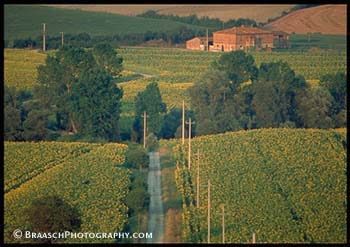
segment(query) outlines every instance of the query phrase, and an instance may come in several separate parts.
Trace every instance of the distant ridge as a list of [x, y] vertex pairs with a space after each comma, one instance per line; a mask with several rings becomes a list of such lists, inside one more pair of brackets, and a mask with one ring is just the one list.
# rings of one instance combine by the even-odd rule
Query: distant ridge
[[340, 35], [346, 35], [346, 22], [347, 14], [346, 5], [320, 5], [322, 6], [313, 7], [296, 11], [289, 14], [265, 26], [273, 30], [282, 30], [289, 33], [303, 34], [312, 33], [316, 33]]
[[101, 12], [105, 12], [126, 15], [135, 15], [140, 14], [148, 10], [154, 10], [159, 14], [172, 14], [182, 16], [186, 16], [194, 14], [200, 17], [205, 16], [216, 18], [226, 21], [230, 19], [246, 18], [253, 19], [258, 22], [265, 22], [270, 18], [279, 17], [283, 11], [289, 11], [294, 5], [289, 4], [289, 5], [266, 4], [260, 5], [240, 5], [236, 4], [226, 5], [206, 5], [202, 4], [192, 5], [123, 5], [104, 5], [100, 4], [96, 5], [67, 5], [49, 5], [53, 7], [69, 9], [78, 9], [88, 11]]

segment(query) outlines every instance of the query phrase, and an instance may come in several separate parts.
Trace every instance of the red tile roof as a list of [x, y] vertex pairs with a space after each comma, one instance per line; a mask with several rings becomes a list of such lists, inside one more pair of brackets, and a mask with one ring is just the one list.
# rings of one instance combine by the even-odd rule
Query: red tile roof
[[253, 27], [233, 27], [233, 28], [222, 30], [213, 33], [226, 34], [272, 34], [272, 32], [265, 30]]

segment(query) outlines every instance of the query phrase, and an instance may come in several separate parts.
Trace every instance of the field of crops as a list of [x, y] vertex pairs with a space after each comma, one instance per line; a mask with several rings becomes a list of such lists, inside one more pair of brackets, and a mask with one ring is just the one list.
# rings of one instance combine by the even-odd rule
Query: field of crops
[[[203, 75], [210, 64], [222, 54], [220, 53], [191, 51], [187, 50], [159, 48], [122, 48], [117, 50], [124, 60], [124, 67], [129, 71], [140, 74], [145, 74], [161, 82], [170, 83], [192, 83], [196, 81]], [[289, 52], [277, 52], [273, 53], [253, 52], [252, 54], [258, 66], [263, 62], [270, 62], [282, 60], [290, 64], [297, 74], [301, 74], [308, 80], [318, 80], [322, 75], [339, 71], [346, 72], [346, 53], [336, 52], [328, 52], [321, 51], [313, 53]], [[5, 83], [21, 88], [29, 88], [35, 82], [37, 65], [44, 63], [45, 55], [34, 51], [27, 50], [5, 49]], [[126, 92], [126, 94], [133, 94]]]
[[179, 145], [174, 149], [179, 163], [176, 172], [177, 185], [183, 196], [184, 218], [184, 236], [190, 241], [207, 242], [207, 186], [209, 178], [211, 185], [211, 242], [221, 242], [222, 218], [221, 204], [225, 204], [225, 220], [226, 242], [250, 242], [255, 232], [257, 242], [346, 242], [346, 139], [345, 130], [285, 129], [263, 129], [257, 130], [235, 132], [210, 136], [195, 137], [192, 142], [192, 150], [194, 154], [200, 149], [200, 191], [199, 208], [196, 208], [196, 188], [197, 168], [196, 157], [192, 155], [190, 171], [186, 166], [187, 148], [182, 152]]
[[[81, 232], [108, 232], [121, 231], [127, 221], [127, 207], [123, 202], [128, 190], [130, 171], [120, 166], [123, 162], [126, 145], [110, 143], [106, 144], [61, 143], [57, 142], [53, 143], [43, 142], [34, 144], [29, 142], [25, 143], [11, 143], [5, 142], [5, 185], [14, 177], [15, 172], [22, 174], [34, 167], [45, 169], [41, 173], [5, 194], [5, 242], [16, 242], [20, 240], [14, 240], [11, 234], [14, 229], [20, 229], [25, 230], [28, 225], [24, 216], [25, 209], [33, 199], [47, 195], [56, 195], [62, 198], [70, 204], [79, 208], [82, 221]], [[43, 157], [47, 162], [51, 159], [58, 162], [61, 156], [62, 162], [52, 167], [43, 167], [44, 162], [39, 160]], [[102, 241], [109, 242], [114, 240], [88, 239], [72, 239], [67, 242], [85, 241]], [[63, 156], [63, 152], [70, 153], [70, 158]], [[69, 145], [74, 151], [68, 151]], [[40, 155], [35, 152], [36, 147]], [[30, 151], [34, 151], [33, 155]]]
[[4, 74], [5, 84], [14, 86], [17, 88], [26, 89], [30, 90], [36, 82], [37, 78], [37, 66], [45, 63], [46, 54], [39, 52], [35, 50], [13, 49], [4, 49]]
[[[147, 48], [122, 48], [117, 50], [124, 60], [124, 67], [126, 72], [123, 73], [124, 77], [118, 83], [124, 90], [123, 103], [123, 115], [131, 115], [134, 109], [134, 98], [138, 92], [144, 90], [147, 84], [155, 80], [159, 82], [160, 90], [164, 101], [170, 109], [175, 106], [179, 107], [183, 99], [188, 101], [188, 97], [186, 89], [189, 87], [203, 75], [210, 64], [222, 54], [209, 52], [211, 53], [177, 49]], [[340, 71], [346, 72], [346, 54], [334, 52], [300, 53], [293, 52], [267, 53], [262, 53], [254, 52], [253, 55], [257, 64], [281, 60], [289, 62], [294, 70], [307, 78], [310, 85], [317, 86], [320, 76], [329, 73]], [[37, 73], [36, 69], [37, 65], [44, 63], [45, 55], [36, 51], [11, 49], [5, 49], [5, 59], [4, 63], [5, 71], [5, 84], [17, 86], [17, 88], [28, 89], [32, 87], [36, 80]]]
[[[177, 82], [193, 82], [199, 79], [204, 73], [209, 65], [223, 53], [205, 52], [163, 48], [125, 48], [118, 50], [125, 62], [125, 67], [133, 71], [144, 71], [159, 77], [159, 79], [172, 83]], [[339, 71], [346, 72], [346, 52], [341, 52], [320, 51], [316, 52], [274, 52], [270, 53], [258, 52], [251, 52], [258, 66], [263, 62], [267, 63], [281, 60], [287, 62], [296, 73], [305, 77], [305, 79], [319, 79], [322, 75]]]
[[80, 155], [82, 153], [90, 151], [89, 144], [85, 143], [70, 143], [48, 142], [29, 143], [21, 142], [6, 142], [5, 145], [4, 160], [6, 165], [5, 168], [5, 193], [19, 186], [23, 183], [38, 175], [48, 169], [65, 161]]

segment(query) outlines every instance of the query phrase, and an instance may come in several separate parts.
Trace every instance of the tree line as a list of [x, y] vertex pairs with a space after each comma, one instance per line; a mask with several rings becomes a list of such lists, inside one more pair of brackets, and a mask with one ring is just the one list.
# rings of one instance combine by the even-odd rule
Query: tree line
[[38, 67], [38, 78], [31, 94], [5, 85], [5, 140], [55, 140], [60, 137], [62, 133], [66, 133], [67, 138], [84, 138], [88, 140], [98, 138], [102, 140], [119, 140], [119, 121], [121, 102], [123, 91], [114, 83], [113, 78], [119, 77], [122, 69], [122, 59], [109, 44], [100, 44], [89, 50], [67, 46], [61, 47], [55, 54], [47, 56], [45, 64]]
[[156, 19], [165, 19], [188, 24], [192, 25], [201, 26], [215, 30], [219, 30], [225, 28], [238, 27], [243, 25], [257, 27], [262, 25], [261, 23], [257, 23], [255, 20], [247, 18], [230, 19], [227, 21], [223, 21], [218, 18], [211, 18], [207, 16], [199, 17], [195, 14], [187, 16], [181, 16], [169, 14], [160, 14], [156, 12], [158, 11], [153, 10], [149, 10], [136, 16], [141, 17]]
[[304, 78], [295, 74], [288, 64], [283, 62], [262, 63], [259, 68], [255, 65], [253, 57], [242, 51], [236, 51], [221, 55], [219, 60], [213, 63], [204, 77], [189, 89], [192, 107], [194, 109], [197, 120], [196, 134], [211, 134], [246, 129], [278, 127], [299, 128], [337, 128], [346, 126], [346, 75], [342, 73], [331, 74], [323, 76], [318, 87], [309, 87]]
[[[165, 32], [159, 32], [147, 31], [143, 33], [127, 34], [104, 35], [92, 36], [87, 33], [73, 34], [64, 34], [64, 44], [70, 45], [75, 47], [90, 48], [100, 43], [107, 43], [114, 47], [125, 45], [131, 45], [129, 46], [140, 45], [151, 40], [162, 40], [170, 46], [185, 43], [185, 41], [197, 36], [205, 36], [205, 30], [195, 30], [182, 25], [179, 28]], [[4, 44], [6, 48], [21, 48], [42, 49], [42, 35], [35, 38], [31, 37], [18, 39], [12, 40], [14, 41], [5, 40]], [[53, 49], [58, 49], [61, 45], [61, 35], [59, 34], [55, 36], [46, 36], [46, 49], [50, 50]]]

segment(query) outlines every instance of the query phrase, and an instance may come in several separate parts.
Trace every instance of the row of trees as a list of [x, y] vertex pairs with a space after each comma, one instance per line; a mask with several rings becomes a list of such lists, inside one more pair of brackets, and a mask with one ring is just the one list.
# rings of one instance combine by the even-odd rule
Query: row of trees
[[339, 73], [332, 75], [327, 75], [321, 78], [319, 87], [308, 87], [303, 77], [297, 76], [287, 63], [283, 62], [262, 63], [258, 69], [252, 56], [241, 51], [237, 51], [229, 53], [223, 54], [220, 59], [211, 66], [206, 75], [189, 90], [191, 101], [197, 120], [197, 134], [209, 134], [244, 129], [278, 127], [334, 128], [339, 127], [344, 127], [346, 123], [345, 99], [346, 93], [346, 74]]
[[256, 27], [260, 25], [260, 23], [258, 23], [254, 20], [246, 18], [231, 19], [227, 21], [223, 21], [218, 18], [211, 18], [207, 16], [201, 17], [199, 17], [195, 14], [187, 16], [181, 16], [169, 14], [168, 15], [164, 14], [158, 14], [157, 11], [151, 10], [150, 10], [136, 16], [155, 19], [165, 19], [188, 24], [193, 25], [201, 26], [217, 30], [222, 29], [223, 27], [227, 28], [239, 26], [244, 25]]
[[[174, 45], [183, 43], [187, 40], [197, 36], [205, 36], [205, 30], [197, 30], [191, 29], [185, 26], [180, 26], [179, 28], [165, 32], [159, 32], [145, 31], [144, 33], [107, 35], [92, 36], [87, 33], [73, 34], [64, 34], [64, 43], [76, 47], [90, 48], [99, 43], [107, 43], [114, 47], [117, 47], [121, 45], [139, 45], [151, 40], [162, 40], [170, 45]], [[5, 41], [5, 47], [10, 48], [25, 48], [42, 49], [42, 35], [35, 38], [31, 37], [9, 41]], [[58, 49], [61, 45], [61, 34], [56, 36], [47, 36], [46, 41], [47, 49]]]
[[38, 67], [38, 80], [33, 89], [33, 94], [27, 94], [5, 86], [5, 140], [38, 140], [47, 139], [50, 131], [55, 134], [54, 139], [62, 132], [80, 138], [99, 138], [105, 140], [119, 140], [119, 127], [118, 123], [123, 92], [114, 82], [113, 78], [118, 77], [122, 69], [122, 60], [111, 46], [106, 44], [98, 44], [91, 50], [66, 46], [61, 47], [54, 55], [48, 55], [45, 64]]

